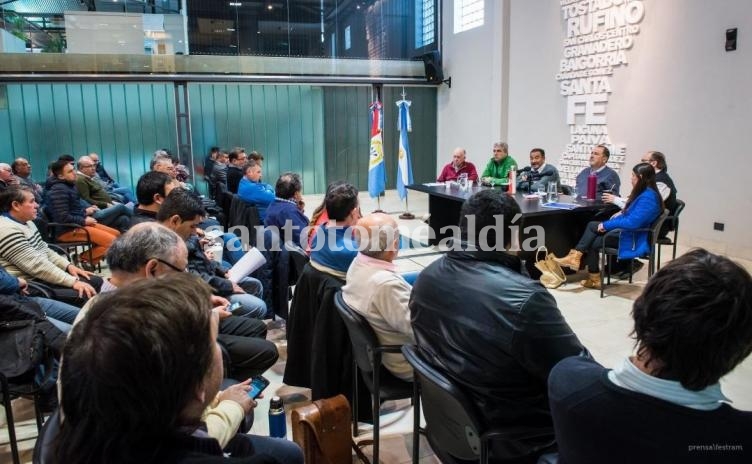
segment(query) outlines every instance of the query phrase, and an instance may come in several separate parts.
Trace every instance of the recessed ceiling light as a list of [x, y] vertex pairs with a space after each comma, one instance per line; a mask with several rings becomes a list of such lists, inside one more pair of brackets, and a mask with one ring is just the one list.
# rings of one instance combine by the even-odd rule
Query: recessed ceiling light
[[267, 9], [271, 11], [272, 9], [273, 11], [273, 6], [272, 4], [268, 4], [267, 7]]

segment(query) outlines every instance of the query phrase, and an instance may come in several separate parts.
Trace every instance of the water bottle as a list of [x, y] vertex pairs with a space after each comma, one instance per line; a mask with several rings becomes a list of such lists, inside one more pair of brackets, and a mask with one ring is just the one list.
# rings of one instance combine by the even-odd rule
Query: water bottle
[[595, 200], [597, 191], [597, 176], [595, 172], [591, 170], [591, 172], [587, 179], [587, 189], [586, 200]]
[[510, 168], [509, 173], [509, 184], [508, 193], [511, 194], [516, 194], [516, 174], [517, 176], [516, 166], [512, 165]]
[[269, 415], [269, 437], [286, 438], [286, 418], [283, 403], [279, 396], [275, 396], [270, 400]]

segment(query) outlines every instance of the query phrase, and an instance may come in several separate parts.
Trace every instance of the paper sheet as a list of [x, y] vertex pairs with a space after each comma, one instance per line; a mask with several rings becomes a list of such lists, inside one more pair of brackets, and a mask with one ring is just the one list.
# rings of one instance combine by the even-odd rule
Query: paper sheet
[[229, 278], [233, 283], [237, 283], [241, 279], [247, 276], [266, 263], [266, 259], [257, 248], [251, 248], [229, 271]]

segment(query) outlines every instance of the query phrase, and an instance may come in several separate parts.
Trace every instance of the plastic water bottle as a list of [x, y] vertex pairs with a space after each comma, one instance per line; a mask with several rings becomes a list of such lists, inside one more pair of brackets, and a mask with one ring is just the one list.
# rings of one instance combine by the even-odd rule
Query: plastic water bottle
[[591, 170], [591, 172], [587, 179], [587, 191], [586, 200], [595, 200], [596, 195], [597, 191], [597, 176], [595, 172]]
[[283, 403], [279, 396], [275, 396], [270, 400], [269, 415], [269, 437], [286, 438], [286, 418]]

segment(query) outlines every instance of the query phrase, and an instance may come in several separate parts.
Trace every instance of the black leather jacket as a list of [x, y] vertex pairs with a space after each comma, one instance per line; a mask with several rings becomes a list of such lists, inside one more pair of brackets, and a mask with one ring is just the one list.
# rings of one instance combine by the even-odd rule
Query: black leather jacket
[[531, 455], [531, 462], [535, 462], [534, 456], [550, 450], [554, 435], [547, 394], [547, 377], [552, 368], [560, 359], [581, 353], [583, 347], [562, 316], [553, 297], [541, 284], [522, 274], [520, 259], [504, 252], [470, 251], [451, 251], [421, 272], [414, 286], [409, 305], [417, 344], [422, 353], [459, 385], [475, 404], [487, 427], [501, 428], [509, 432], [512, 439], [492, 445], [492, 456], [496, 459]]

